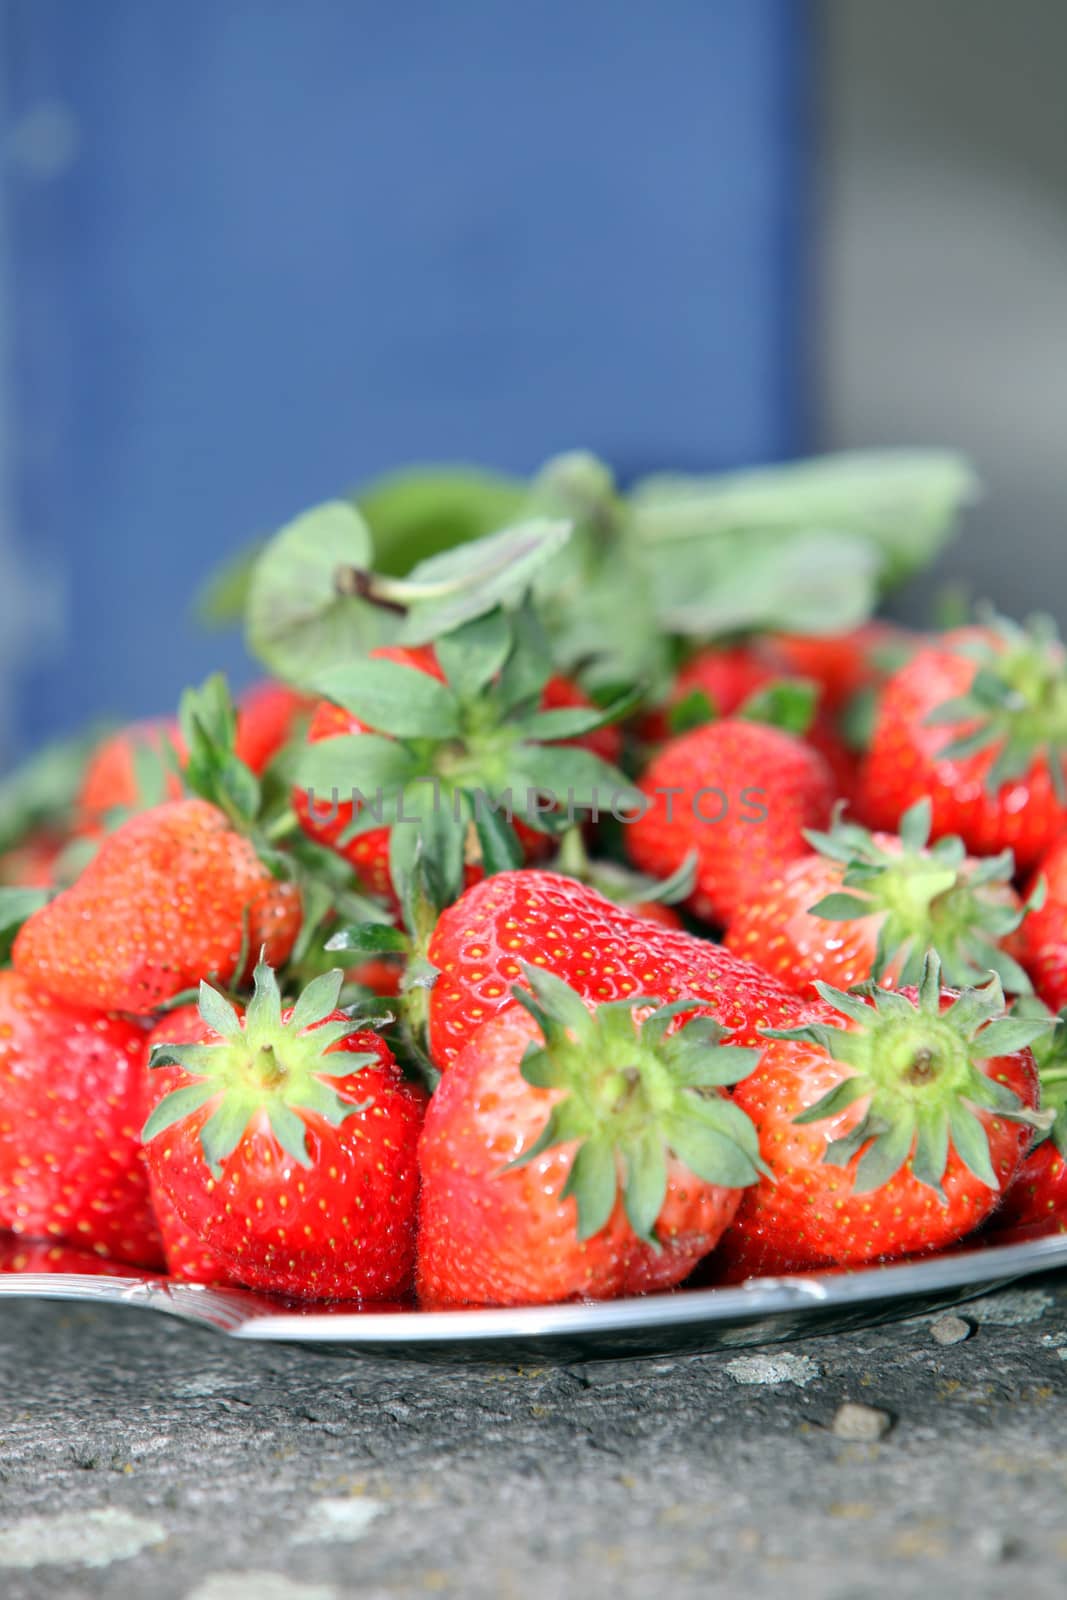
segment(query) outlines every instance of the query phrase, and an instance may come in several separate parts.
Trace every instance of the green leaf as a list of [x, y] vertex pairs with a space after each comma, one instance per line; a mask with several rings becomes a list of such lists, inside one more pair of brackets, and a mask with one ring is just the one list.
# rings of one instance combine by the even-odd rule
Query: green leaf
[[667, 713], [668, 728], [672, 735], [679, 735], [716, 719], [719, 713], [710, 696], [703, 689], [694, 689], [670, 706]]
[[24, 922], [35, 912], [48, 903], [51, 898], [51, 891], [16, 887], [0, 887], [0, 965], [7, 961], [16, 936]]
[[205, 1159], [213, 1174], [217, 1174], [222, 1164], [240, 1144], [249, 1124], [253, 1108], [245, 1096], [235, 1095], [223, 1098], [217, 1108], [203, 1125], [200, 1131], [200, 1140]]
[[701, 640], [752, 629], [779, 628], [808, 633], [841, 632], [859, 624], [873, 612], [877, 591], [878, 557], [871, 547], [857, 536], [827, 530], [793, 535], [784, 543], [774, 535], [727, 535], [707, 549], [697, 545], [664, 555], [654, 575], [657, 616], [663, 629]]
[[807, 734], [815, 715], [818, 696], [817, 684], [801, 679], [784, 679], [767, 685], [754, 693], [735, 714], [742, 719], [770, 725], [799, 736]]
[[636, 1139], [624, 1146], [625, 1175], [623, 1193], [624, 1207], [628, 1221], [637, 1237], [648, 1243], [657, 1243], [653, 1231], [665, 1201], [668, 1183], [666, 1153], [662, 1135], [657, 1127], [649, 1127]]
[[305, 513], [272, 537], [255, 564], [249, 589], [246, 624], [248, 649], [275, 674], [288, 682], [301, 683], [329, 665], [361, 653], [382, 642], [395, 630], [395, 620], [339, 589], [337, 581], [339, 571], [366, 568], [372, 557], [369, 529], [355, 508], [344, 502], [334, 500]]
[[508, 524], [520, 510], [527, 489], [522, 480], [477, 467], [432, 464], [410, 466], [377, 479], [358, 490], [356, 501], [372, 533], [377, 570], [401, 576], [426, 558], [483, 536]]
[[220, 1092], [219, 1084], [210, 1079], [184, 1085], [168, 1093], [154, 1108], [143, 1127], [141, 1134], [141, 1143], [146, 1144], [159, 1134], [191, 1115]]
[[268, 1119], [272, 1131], [281, 1148], [302, 1167], [309, 1168], [312, 1164], [307, 1145], [307, 1127], [304, 1119], [282, 1101], [274, 1099], [269, 1106]]
[[859, 1194], [872, 1192], [881, 1188], [897, 1174], [907, 1159], [914, 1141], [916, 1132], [914, 1114], [901, 1109], [895, 1121], [871, 1143], [858, 1162], [853, 1183], [853, 1192]]
[[562, 806], [570, 804], [579, 809], [586, 809], [596, 804], [607, 810], [614, 800], [621, 801], [637, 792], [617, 769], [582, 747], [522, 745], [516, 748], [510, 758], [506, 784], [512, 789], [516, 808], [525, 804], [527, 790], [550, 795]]
[[240, 1020], [232, 1003], [205, 981], [201, 981], [199, 988], [198, 1011], [204, 1023], [223, 1039], [232, 1040], [240, 1039], [243, 1031]]
[[571, 740], [617, 722], [639, 704], [642, 697], [638, 690], [618, 697], [605, 707], [592, 706], [559, 708], [536, 712], [522, 719], [517, 725], [522, 737], [540, 742]]
[[314, 979], [302, 991], [293, 1007], [289, 1027], [297, 1032], [321, 1022], [337, 1009], [345, 974], [339, 969], [334, 969]]
[[403, 644], [422, 644], [455, 629], [501, 605], [516, 605], [539, 571], [566, 544], [572, 530], [569, 522], [534, 518], [419, 563], [395, 592], [408, 598], [410, 608], [398, 636]]
[[977, 1117], [964, 1106], [955, 1101], [949, 1107], [949, 1120], [952, 1143], [960, 1159], [976, 1178], [992, 1190], [999, 1191], [1000, 1184], [991, 1162], [987, 1134]]
[[213, 569], [195, 592], [193, 603], [193, 617], [202, 627], [213, 630], [220, 630], [240, 623], [244, 615], [255, 566], [263, 550], [266, 541], [259, 539], [228, 556]]
[[436, 646], [437, 659], [448, 683], [461, 702], [473, 701], [500, 673], [512, 649], [513, 635], [510, 619], [500, 609], [494, 609], [440, 638]]
[[871, 916], [878, 908], [872, 901], [841, 892], [834, 892], [825, 896], [808, 909], [809, 914], [828, 921], [848, 921]]
[[377, 792], [394, 793], [417, 775], [418, 760], [405, 745], [383, 735], [362, 733], [320, 740], [303, 747], [295, 761], [294, 782], [315, 795], [324, 807], [335, 790], [339, 804], [351, 803], [353, 790], [364, 796], [370, 805]]
[[468, 796], [477, 834], [483, 867], [487, 876], [518, 869], [523, 864], [523, 850], [513, 827], [502, 814], [486, 804], [486, 798], [480, 791]]
[[837, 529], [858, 535], [877, 556], [883, 581], [894, 582], [926, 566], [952, 535], [960, 510], [977, 497], [978, 484], [967, 460], [953, 453], [929, 450], [837, 454], [789, 464], [701, 478], [664, 476], [648, 479], [635, 488], [633, 499], [641, 537], [654, 540], [709, 539], [731, 530], [795, 533], [810, 530]]
[[343, 927], [332, 934], [323, 947], [330, 952], [349, 951], [364, 954], [405, 953], [409, 946], [409, 940], [403, 931], [393, 926], [377, 923], [358, 923]]
[[402, 738], [423, 737], [447, 739], [460, 734], [459, 703], [452, 689], [418, 668], [392, 661], [370, 659], [334, 664], [314, 674], [308, 681], [311, 689], [350, 712], [369, 728]]
[[598, 1234], [610, 1219], [614, 1208], [617, 1190], [616, 1158], [614, 1149], [608, 1140], [589, 1138], [581, 1145], [576, 1153], [562, 1193], [564, 1198], [573, 1195], [577, 1203], [577, 1235], [580, 1240], [585, 1240]]

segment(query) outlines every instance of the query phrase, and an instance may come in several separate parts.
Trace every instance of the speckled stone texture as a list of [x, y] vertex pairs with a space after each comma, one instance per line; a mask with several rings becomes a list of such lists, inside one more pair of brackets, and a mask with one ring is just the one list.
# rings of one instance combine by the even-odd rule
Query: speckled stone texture
[[[1061, 1276], [960, 1308], [972, 1335], [943, 1345], [931, 1319], [736, 1355], [552, 1368], [432, 1367], [237, 1343], [136, 1311], [10, 1302], [0, 1310], [0, 1593], [5, 1599], [314, 1600], [455, 1594], [477, 1600], [717, 1596], [740, 1600], [944, 1596], [1062, 1596], [1067, 1578], [1067, 1280]], [[874, 1442], [852, 1442], [831, 1431], [840, 1406], [849, 1401], [889, 1414], [890, 1428]]]

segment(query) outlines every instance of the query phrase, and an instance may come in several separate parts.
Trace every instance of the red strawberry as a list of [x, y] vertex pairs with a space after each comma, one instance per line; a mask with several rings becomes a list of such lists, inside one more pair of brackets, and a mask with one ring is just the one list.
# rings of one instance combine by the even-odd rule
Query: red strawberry
[[873, 834], [854, 824], [837, 821], [829, 834], [808, 834], [817, 852], [789, 863], [749, 899], [731, 923], [725, 943], [735, 953], [759, 964], [801, 995], [813, 996], [819, 978], [843, 990], [872, 978], [887, 989], [917, 981], [925, 952], [934, 947], [942, 959], [945, 981], [956, 986], [979, 981], [991, 969], [1012, 993], [1029, 993], [1029, 980], [1011, 953], [1011, 937], [1027, 915], [1012, 887], [1013, 865], [1011, 852], [981, 861], [968, 857], [959, 838], [944, 838], [929, 848], [930, 806], [923, 800], [902, 818], [901, 835]]
[[777, 674], [803, 678], [818, 683], [820, 707], [831, 715], [845, 709], [859, 692], [878, 685], [910, 655], [918, 643], [908, 632], [895, 624], [880, 620], [873, 620], [842, 634], [820, 636], [776, 634], [766, 639], [764, 647], [770, 661], [777, 663]]
[[[1067, 1232], [1067, 1013], [1063, 1013], [1052, 1032], [1033, 1041], [1033, 1052], [1039, 1075], [1043, 1110], [1053, 1116], [1052, 1126], [1025, 1159], [995, 1218], [997, 1229], [1024, 1229], [1035, 1237], [1052, 1232]], [[1040, 1015], [1037, 1002], [1028, 1003]]]
[[[6, 1235], [0, 1234], [0, 1274], [9, 1274], [107, 1276], [126, 1278], [130, 1276], [129, 1265], [64, 1244], [48, 1243], [14, 1234]], [[139, 1265], [138, 1275], [149, 1270]]]
[[784, 674], [763, 654], [759, 643], [755, 641], [747, 644], [728, 646], [707, 646], [698, 651], [679, 669], [665, 706], [655, 708], [644, 715], [639, 724], [640, 737], [649, 743], [660, 743], [671, 735], [671, 710], [687, 701], [703, 698], [712, 717], [729, 717], [761, 690]]
[[721, 1258], [732, 1278], [828, 1265], [844, 1267], [947, 1247], [975, 1229], [991, 1214], [1020, 1167], [1039, 1117], [1037, 1075], [1028, 1045], [1047, 1025], [1004, 1015], [1003, 990], [995, 977], [980, 989], [941, 991], [937, 957], [928, 958], [918, 992], [873, 990], [867, 998], [820, 986], [823, 1000], [796, 1029], [775, 1030], [756, 1070], [735, 1089], [735, 1101], [754, 1120], [762, 1155], [773, 1176], [746, 1193]]
[[233, 830], [219, 809], [198, 798], [171, 802], [133, 817], [107, 838], [76, 882], [29, 918], [14, 941], [13, 965], [30, 981], [69, 1003], [146, 1015], [197, 981], [212, 975], [227, 983], [244, 981], [260, 948], [278, 964], [289, 955], [300, 926], [300, 897], [295, 885], [274, 879], [259, 860], [250, 841]]
[[422, 1090], [405, 1081], [384, 1041], [335, 1010], [343, 975], [336, 971], [312, 982], [292, 1008], [283, 1011], [273, 971], [262, 962], [255, 971], [255, 993], [243, 1017], [213, 989], [202, 988], [200, 1037], [196, 1043], [159, 1043], [153, 1053], [154, 1108], [144, 1128], [145, 1151], [155, 1190], [167, 1199], [198, 1241], [229, 1263], [232, 1279], [248, 1286], [312, 1298], [388, 1299], [410, 1289], [414, 1261], [417, 1176], [416, 1147], [426, 1098]]
[[182, 794], [182, 783], [175, 773], [166, 771], [161, 762], [161, 753], [165, 743], [172, 744], [180, 760], [185, 760], [186, 751], [177, 723], [169, 719], [159, 718], [133, 724], [109, 736], [99, 745], [87, 765], [78, 798], [78, 806], [83, 826], [96, 827], [112, 811], [138, 809], [168, 798], [177, 800]]
[[639, 786], [649, 806], [624, 832], [628, 855], [643, 870], [663, 877], [678, 869], [691, 851], [696, 851], [696, 887], [689, 903], [696, 914], [711, 922], [727, 923], [753, 891], [794, 857], [808, 853], [803, 830], [823, 827], [829, 819], [834, 797], [831, 777], [822, 759], [799, 739], [774, 727], [742, 720], [729, 719], [697, 728], [670, 741], [647, 767]]
[[[544, 855], [548, 842], [527, 802], [549, 791], [583, 813], [593, 808], [597, 791], [606, 803], [626, 782], [603, 756], [619, 751], [618, 731], [601, 725], [605, 717], [575, 686], [529, 664], [503, 618], [480, 619], [433, 648], [379, 648], [366, 661], [327, 672], [320, 681], [328, 696], [315, 711], [308, 733], [308, 749], [294, 790], [293, 805], [305, 833], [343, 854], [368, 890], [392, 902], [397, 844], [413, 845], [420, 819], [424, 840], [432, 834], [435, 863], [444, 870], [443, 903], [480, 878], [485, 866], [515, 865]], [[358, 789], [368, 808], [360, 819], [345, 796]], [[509, 796], [514, 828], [504, 822]], [[482, 630], [473, 645], [468, 629]]]
[[[227, 1261], [200, 1241], [181, 1216], [165, 1191], [149, 1172], [149, 1183], [152, 1205], [161, 1237], [168, 1275], [181, 1280], [209, 1284], [224, 1284], [233, 1281], [233, 1269]], [[159, 1076], [148, 1069], [147, 1064], [156, 1045], [200, 1043], [203, 1033], [203, 1023], [197, 1006], [191, 1004], [175, 1008], [160, 1021], [148, 1038], [145, 1050], [139, 1125], [143, 1125], [155, 1104]]]
[[560, 979], [527, 967], [525, 975], [533, 991], [474, 1032], [431, 1101], [419, 1146], [421, 1182], [417, 1292], [425, 1305], [546, 1303], [577, 1298], [600, 1299], [670, 1287], [681, 1281], [717, 1242], [737, 1209], [741, 1185], [757, 1180], [757, 1153], [752, 1127], [721, 1092], [750, 1069], [757, 1053], [721, 1047], [722, 1030], [705, 1017], [678, 1028], [680, 1005], [648, 1011], [655, 1001], [612, 1003], [592, 1010]]
[[302, 717], [311, 711], [314, 701], [281, 683], [267, 681], [254, 685], [241, 696], [238, 706], [234, 747], [236, 755], [256, 774], [261, 774], [281, 749], [295, 733]]
[[160, 1242], [150, 1203], [138, 1132], [143, 1029], [127, 1020], [70, 1006], [32, 988], [23, 977], [9, 970], [0, 972], [0, 1226], [20, 1233], [65, 1240], [115, 1259], [152, 1266], [161, 1262]]
[[446, 1069], [477, 1027], [511, 1003], [511, 985], [521, 977], [523, 962], [555, 974], [591, 1003], [625, 1000], [650, 992], [665, 1002], [690, 997], [733, 1034], [732, 1042], [743, 1045], [761, 1042], [759, 1028], [796, 1020], [800, 1001], [766, 973], [712, 943], [684, 932], [661, 929], [572, 879], [554, 873], [527, 870], [497, 874], [474, 887], [440, 916], [428, 947], [428, 959], [440, 974], [429, 994], [429, 1046], [436, 1067]]
[[1021, 930], [1021, 959], [1032, 977], [1038, 994], [1052, 1010], [1057, 1011], [1067, 1006], [1067, 834], [1042, 857], [1032, 888], [1036, 890], [1043, 879], [1045, 887], [1044, 903], [1030, 912]]
[[959, 834], [973, 855], [990, 855], [1011, 847], [1019, 870], [1028, 870], [1067, 827], [1067, 676], [1062, 647], [1042, 626], [1026, 631], [1002, 621], [994, 628], [961, 630], [920, 651], [889, 682], [882, 695], [864, 774], [864, 814], [874, 826], [894, 830], [904, 811], [928, 794], [933, 805], [933, 835]]

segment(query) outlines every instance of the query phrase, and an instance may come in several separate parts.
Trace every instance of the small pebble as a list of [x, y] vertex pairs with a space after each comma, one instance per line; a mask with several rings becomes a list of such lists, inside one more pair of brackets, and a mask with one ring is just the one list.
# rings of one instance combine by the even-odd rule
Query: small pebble
[[739, 1357], [726, 1363], [725, 1370], [734, 1381], [740, 1384], [776, 1385], [789, 1383], [802, 1388], [821, 1376], [819, 1367], [810, 1357], [781, 1352], [771, 1356], [755, 1356]]
[[942, 1346], [950, 1346], [963, 1342], [968, 1339], [973, 1331], [972, 1325], [959, 1316], [947, 1314], [939, 1317], [933, 1322], [930, 1332], [935, 1342]]
[[887, 1412], [855, 1402], [845, 1402], [836, 1410], [830, 1430], [836, 1437], [852, 1442], [873, 1442], [882, 1438], [892, 1426], [892, 1418]]

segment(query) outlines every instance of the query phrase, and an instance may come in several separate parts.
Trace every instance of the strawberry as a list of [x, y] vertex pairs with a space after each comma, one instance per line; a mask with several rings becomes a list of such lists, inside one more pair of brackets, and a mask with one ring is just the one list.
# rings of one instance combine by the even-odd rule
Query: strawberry
[[16, 969], [28, 980], [71, 1004], [146, 1015], [202, 978], [214, 975], [224, 983], [243, 982], [251, 968], [250, 953], [264, 948], [270, 961], [286, 960], [300, 926], [300, 897], [295, 885], [275, 879], [261, 863], [250, 840], [235, 831], [216, 807], [198, 798], [167, 803], [133, 817], [107, 838], [76, 882], [28, 918], [15, 940], [13, 958]]
[[730, 1278], [832, 1265], [845, 1267], [945, 1248], [986, 1221], [1018, 1171], [1036, 1127], [1047, 1123], [1037, 1111], [1038, 1081], [1029, 1043], [1047, 1028], [1044, 1021], [1005, 1016], [1003, 990], [995, 975], [980, 988], [941, 991], [939, 961], [930, 954], [917, 990], [844, 993], [820, 983], [821, 1000], [797, 1028], [775, 1029], [755, 1071], [735, 1088], [734, 1099], [757, 1126], [762, 1156], [773, 1175], [746, 1193], [720, 1259]]
[[523, 961], [560, 977], [588, 1002], [623, 1001], [650, 992], [666, 1003], [689, 997], [732, 1034], [734, 1044], [762, 1043], [758, 1030], [763, 1026], [795, 1020], [801, 1002], [768, 974], [712, 943], [680, 931], [661, 929], [572, 879], [544, 871], [522, 870], [498, 874], [473, 887], [441, 914], [428, 946], [426, 957], [439, 974], [429, 994], [429, 1047], [435, 1066], [447, 1069], [471, 1034], [489, 1017], [511, 1004], [510, 986], [521, 977]]
[[955, 986], [976, 982], [993, 969], [1012, 993], [1029, 993], [1029, 979], [1011, 953], [1011, 937], [1028, 916], [1011, 885], [1014, 865], [1010, 851], [981, 861], [967, 856], [961, 839], [946, 837], [929, 847], [930, 805], [924, 799], [903, 816], [900, 835], [876, 834], [837, 819], [829, 833], [808, 832], [816, 853], [793, 860], [751, 896], [731, 923], [724, 942], [737, 954], [763, 966], [800, 994], [813, 997], [819, 978], [843, 990], [870, 979], [889, 989], [916, 982], [926, 950], [936, 948], [942, 960], [945, 982]]
[[718, 1241], [737, 1209], [741, 1186], [756, 1181], [758, 1159], [752, 1126], [721, 1093], [754, 1065], [756, 1051], [724, 1048], [722, 1029], [705, 1017], [678, 1027], [686, 1002], [659, 1007], [645, 996], [592, 1008], [559, 978], [526, 966], [530, 994], [516, 987], [511, 1005], [473, 1033], [432, 1099], [418, 1148], [421, 1177], [417, 1290], [423, 1305], [534, 1304], [581, 1298], [600, 1299], [670, 1287], [681, 1281]]
[[162, 1260], [138, 1135], [140, 1080], [145, 1035], [136, 1023], [65, 1004], [35, 989], [18, 973], [0, 970], [0, 1226], [24, 1234], [64, 1240], [118, 1260], [153, 1266]]
[[[1025, 1229], [1028, 1234], [1039, 1236], [1051, 1232], [1067, 1232], [1067, 1015], [1066, 1011], [1057, 1019], [1053, 1031], [1035, 1040], [1032, 1048], [1040, 1080], [1042, 1108], [1053, 1117], [1052, 1125], [1026, 1157], [994, 1220], [998, 1229]], [[1037, 1015], [1044, 1009], [1034, 1002], [1028, 1002]]]
[[[618, 753], [618, 732], [603, 725], [616, 713], [597, 710], [573, 685], [551, 676], [542, 660], [524, 648], [507, 619], [498, 612], [469, 624], [431, 646], [378, 648], [367, 660], [325, 671], [316, 682], [326, 697], [313, 716], [292, 802], [305, 833], [343, 854], [366, 889], [396, 905], [398, 864], [409, 858], [420, 836], [439, 873], [438, 900], [443, 903], [489, 871], [543, 855], [556, 804], [538, 800], [545, 793], [583, 813], [627, 787], [623, 776], [597, 752]], [[359, 815], [348, 798], [357, 790]]]
[[1032, 895], [1041, 893], [1040, 884], [1044, 883], [1044, 903], [1030, 912], [1021, 930], [1021, 959], [1032, 977], [1038, 994], [1053, 1011], [1067, 1006], [1067, 833], [1042, 858], [1031, 888]]
[[168, 743], [183, 762], [187, 753], [177, 723], [172, 720], [159, 718], [133, 724], [107, 737], [95, 750], [86, 767], [78, 797], [78, 808], [82, 827], [93, 828], [102, 824], [111, 812], [140, 809], [168, 798], [177, 800], [182, 794], [181, 780], [175, 772], [166, 771], [162, 763], [162, 752]]
[[934, 837], [957, 833], [974, 855], [991, 855], [1011, 847], [1019, 870], [1028, 871], [1067, 827], [1067, 673], [1062, 646], [1041, 621], [1026, 630], [1002, 620], [983, 628], [960, 630], [923, 649], [889, 681], [881, 697], [863, 778], [864, 814], [873, 826], [894, 830], [904, 812], [925, 794], [931, 798]]
[[777, 676], [792, 676], [811, 680], [819, 686], [820, 708], [831, 715], [844, 710], [857, 695], [882, 683], [891, 671], [902, 665], [914, 649], [917, 643], [907, 631], [892, 623], [875, 619], [844, 633], [828, 635], [802, 635], [772, 634], [765, 640], [764, 647], [768, 660], [777, 665]]
[[154, 1188], [166, 1198], [197, 1240], [228, 1263], [234, 1282], [303, 1297], [387, 1299], [409, 1291], [414, 1265], [417, 1176], [416, 1149], [426, 1094], [404, 1079], [385, 1042], [335, 1009], [344, 974], [335, 971], [311, 982], [293, 1007], [284, 1010], [272, 968], [262, 962], [256, 967], [254, 995], [243, 1015], [207, 985], [202, 986], [198, 1041], [156, 1044], [151, 1057], [154, 1106], [142, 1133]]
[[647, 807], [625, 831], [628, 856], [643, 870], [662, 877], [678, 869], [691, 850], [697, 854], [695, 889], [688, 903], [698, 917], [726, 924], [750, 895], [790, 860], [807, 852], [803, 830], [823, 827], [829, 819], [834, 798], [832, 781], [823, 759], [797, 738], [777, 728], [739, 719], [728, 719], [698, 727], [669, 741], [647, 767], [639, 786]]
[[[185, 1222], [168, 1195], [149, 1170], [149, 1186], [152, 1206], [161, 1238], [168, 1275], [181, 1280], [209, 1284], [223, 1284], [233, 1281], [232, 1268], [227, 1261], [201, 1242]], [[156, 1045], [201, 1042], [203, 1025], [198, 1007], [192, 1003], [176, 1007], [164, 1016], [149, 1035], [145, 1046], [139, 1119], [142, 1126], [155, 1105], [158, 1076], [147, 1069]]]
[[14, 1234], [0, 1234], [0, 1274], [111, 1276], [128, 1277], [129, 1271], [127, 1264], [119, 1265], [113, 1260], [66, 1244], [48, 1243]]
[[265, 681], [254, 685], [242, 694], [238, 704], [234, 746], [236, 755], [257, 775], [261, 775], [281, 749], [295, 734], [303, 717], [312, 710], [314, 702], [286, 685], [271, 681]]
[[694, 653], [679, 669], [665, 705], [655, 707], [643, 715], [638, 724], [639, 735], [647, 743], [661, 743], [672, 734], [672, 712], [685, 708], [687, 704], [699, 707], [701, 700], [706, 717], [728, 717], [782, 674], [764, 654], [758, 640], [746, 644], [706, 646]]

